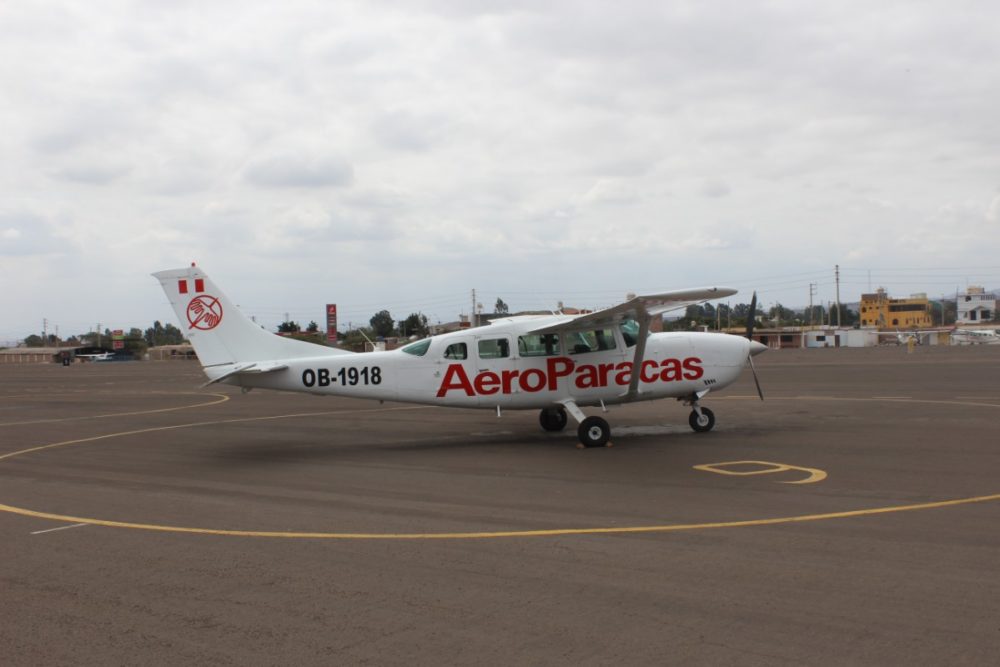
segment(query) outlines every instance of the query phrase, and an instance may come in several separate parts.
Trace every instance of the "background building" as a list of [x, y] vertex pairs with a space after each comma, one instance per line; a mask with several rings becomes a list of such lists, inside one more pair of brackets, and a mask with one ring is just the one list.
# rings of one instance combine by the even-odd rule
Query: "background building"
[[930, 304], [926, 294], [915, 294], [908, 298], [902, 299], [889, 298], [883, 287], [879, 288], [875, 293], [867, 294], [862, 294], [860, 305], [860, 327], [907, 328], [916, 328], [929, 327], [933, 325]]
[[986, 293], [984, 287], [974, 286], [967, 287], [966, 294], [957, 296], [957, 323], [968, 323], [989, 322], [995, 317], [996, 309], [996, 299], [994, 295]]

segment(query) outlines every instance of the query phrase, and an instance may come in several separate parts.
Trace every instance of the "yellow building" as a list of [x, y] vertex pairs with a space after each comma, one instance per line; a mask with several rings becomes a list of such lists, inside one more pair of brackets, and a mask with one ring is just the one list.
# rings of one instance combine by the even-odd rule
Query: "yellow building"
[[929, 327], [933, 325], [930, 304], [925, 294], [916, 294], [904, 299], [895, 299], [888, 297], [884, 289], [880, 287], [874, 294], [862, 294], [860, 304], [860, 322], [862, 327], [893, 328], [914, 328]]

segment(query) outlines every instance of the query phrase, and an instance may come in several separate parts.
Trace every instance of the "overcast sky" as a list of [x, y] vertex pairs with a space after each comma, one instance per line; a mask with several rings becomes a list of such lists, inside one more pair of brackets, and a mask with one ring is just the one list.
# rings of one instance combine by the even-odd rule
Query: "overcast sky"
[[325, 302], [339, 303], [342, 322], [363, 322], [384, 306], [399, 320], [415, 310], [446, 322], [469, 310], [472, 287], [489, 312], [499, 295], [514, 309], [612, 305], [628, 293], [714, 285], [737, 287], [744, 302], [756, 287], [762, 302], [804, 305], [815, 282], [818, 302], [834, 299], [833, 266], [841, 264], [843, 301], [882, 284], [894, 295], [952, 293], [970, 283], [1000, 288], [1000, 7], [996, 2], [519, 2], [328, 2], [6, 2], [0, 10], [0, 343], [41, 332], [43, 317], [64, 336], [101, 328], [149, 327], [154, 319], [177, 324], [151, 272], [198, 262], [244, 310], [270, 326], [284, 319], [322, 322]]

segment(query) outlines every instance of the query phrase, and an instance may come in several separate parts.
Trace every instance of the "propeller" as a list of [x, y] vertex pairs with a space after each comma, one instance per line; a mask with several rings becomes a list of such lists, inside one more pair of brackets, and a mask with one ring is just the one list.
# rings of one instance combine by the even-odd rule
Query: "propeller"
[[760, 343], [754, 342], [752, 337], [754, 328], [757, 303], [757, 296], [755, 291], [752, 296], [747, 316], [746, 327], [746, 338], [751, 341], [750, 344], [747, 360], [751, 369], [759, 397], [763, 402], [764, 398], [762, 390], [752, 359], [754, 355], [759, 353], [767, 349]]

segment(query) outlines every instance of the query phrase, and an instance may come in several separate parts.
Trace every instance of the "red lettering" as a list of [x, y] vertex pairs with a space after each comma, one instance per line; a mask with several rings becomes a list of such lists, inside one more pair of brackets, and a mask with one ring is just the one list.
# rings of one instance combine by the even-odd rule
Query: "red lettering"
[[599, 380], [596, 367], [592, 365], [580, 365], [577, 370], [577, 376], [575, 382], [577, 388], [584, 389], [599, 387]]
[[684, 360], [683, 365], [685, 370], [684, 374], [684, 378], [690, 380], [695, 380], [701, 378], [705, 372], [701, 366], [702, 360], [696, 357], [691, 357]]
[[615, 383], [621, 386], [624, 386], [630, 384], [633, 366], [632, 362], [626, 361], [617, 364], [614, 368], [618, 371], [615, 377]]
[[[573, 370], [575, 365], [572, 359], [565, 357], [555, 357], [547, 359], [548, 390], [552, 391], [557, 390], [558, 378], [569, 376]], [[562, 366], [561, 370], [558, 365]]]
[[[654, 382], [659, 378], [655, 372], [658, 366], [657, 362], [655, 360], [647, 359], [642, 362], [640, 373], [640, 381], [648, 383]], [[649, 375], [649, 371], [653, 371], [653, 375]]]
[[489, 371], [484, 371], [476, 376], [474, 383], [476, 392], [482, 395], [491, 395], [499, 392], [501, 379], [496, 373]]
[[616, 364], [610, 363], [603, 363], [599, 365], [599, 387], [607, 387], [609, 383], [608, 376], [610, 372], [614, 370]]
[[533, 393], [541, 390], [547, 385], [546, 373], [540, 369], [528, 369], [520, 374], [519, 385], [522, 390], [529, 393]]
[[461, 389], [470, 397], [475, 395], [474, 389], [462, 365], [460, 364], [450, 364], [437, 394], [438, 398], [444, 397], [449, 391], [455, 389]]
[[515, 370], [512, 371], [508, 370], [501, 370], [502, 386], [501, 393], [508, 394], [513, 392], [512, 383], [519, 376], [519, 371]]
[[681, 374], [682, 365], [680, 359], [668, 358], [663, 361], [662, 365], [664, 369], [660, 375], [660, 379], [665, 382], [677, 381], [682, 379]]

